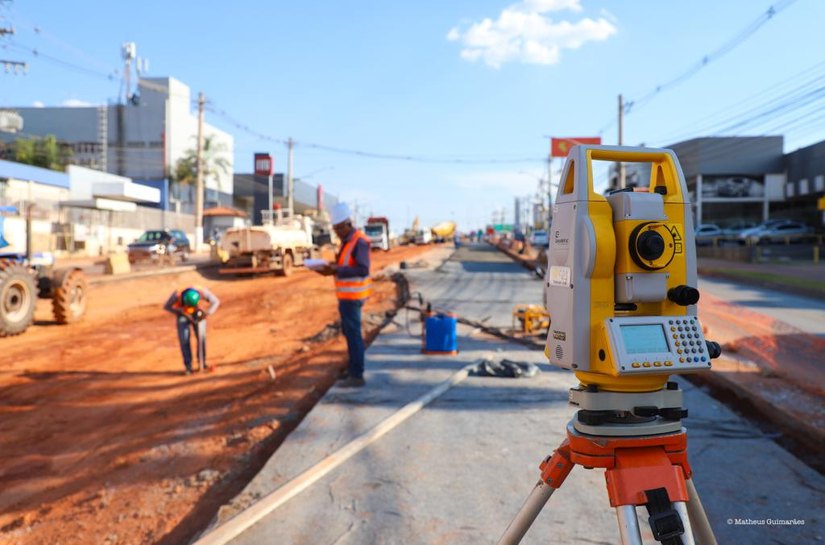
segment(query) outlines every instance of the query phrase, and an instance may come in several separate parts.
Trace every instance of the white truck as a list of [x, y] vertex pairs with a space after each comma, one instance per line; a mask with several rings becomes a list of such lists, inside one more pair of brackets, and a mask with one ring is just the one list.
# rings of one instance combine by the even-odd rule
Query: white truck
[[372, 249], [380, 249], [386, 251], [390, 251], [390, 236], [388, 224], [388, 219], [385, 217], [369, 217], [364, 228], [364, 232], [370, 239]]
[[432, 232], [428, 229], [420, 229], [416, 232], [414, 241], [416, 245], [422, 245], [431, 244], [433, 241]]
[[221, 260], [224, 264], [219, 270], [219, 274], [251, 274], [271, 272], [288, 277], [296, 266], [302, 266], [305, 259], [316, 257], [318, 251], [313, 242], [313, 222], [311, 218], [299, 215], [290, 218], [282, 209], [273, 212], [263, 211], [263, 225], [228, 229], [221, 240]]

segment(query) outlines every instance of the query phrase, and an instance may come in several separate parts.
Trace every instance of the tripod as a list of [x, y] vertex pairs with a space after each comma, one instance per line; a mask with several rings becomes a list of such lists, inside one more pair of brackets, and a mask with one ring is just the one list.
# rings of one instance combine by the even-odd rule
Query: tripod
[[498, 545], [515, 545], [519, 543], [553, 493], [560, 487], [575, 465], [587, 468], [604, 468], [610, 503], [616, 510], [622, 545], [643, 545], [635, 507], [645, 506], [649, 514], [649, 522], [654, 538], [664, 545], [716, 545], [716, 540], [692, 480], [692, 473], [687, 460], [687, 435], [685, 429], [657, 435], [609, 435], [612, 431], [609, 425], [605, 426], [605, 435], [584, 434], [577, 430], [576, 419], [567, 425], [567, 437], [557, 449], [540, 464], [541, 478], [499, 541]]

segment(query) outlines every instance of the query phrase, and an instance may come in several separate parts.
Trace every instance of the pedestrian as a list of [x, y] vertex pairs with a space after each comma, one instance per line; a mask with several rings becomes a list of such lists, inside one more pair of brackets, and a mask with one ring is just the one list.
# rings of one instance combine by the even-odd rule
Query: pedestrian
[[[174, 291], [164, 305], [164, 310], [175, 315], [179, 342], [185, 368], [185, 375], [193, 374], [190, 337], [193, 330], [197, 344], [197, 352], [198, 370], [210, 371], [214, 369], [206, 364], [206, 317], [213, 315], [220, 305], [219, 299], [205, 287], [193, 286], [186, 288], [180, 292]], [[204, 301], [209, 304], [206, 307]]]
[[347, 371], [342, 377], [341, 387], [361, 387], [365, 385], [364, 373], [365, 365], [365, 344], [362, 333], [362, 306], [371, 293], [370, 264], [370, 238], [353, 226], [351, 211], [345, 203], [337, 203], [331, 211], [331, 221], [334, 231], [340, 240], [341, 245], [337, 255], [336, 262], [314, 270], [325, 276], [335, 276], [335, 286], [343, 332], [347, 342], [349, 362]]

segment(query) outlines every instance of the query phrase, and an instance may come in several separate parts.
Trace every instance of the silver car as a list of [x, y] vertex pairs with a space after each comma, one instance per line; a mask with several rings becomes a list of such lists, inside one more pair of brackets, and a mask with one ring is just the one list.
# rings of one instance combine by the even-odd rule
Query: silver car
[[796, 221], [788, 220], [782, 220], [764, 226], [764, 227], [746, 231], [739, 235], [741, 240], [745, 236], [747, 241], [753, 244], [764, 244], [788, 242], [801, 242], [809, 235], [813, 233], [813, 229], [807, 225]]

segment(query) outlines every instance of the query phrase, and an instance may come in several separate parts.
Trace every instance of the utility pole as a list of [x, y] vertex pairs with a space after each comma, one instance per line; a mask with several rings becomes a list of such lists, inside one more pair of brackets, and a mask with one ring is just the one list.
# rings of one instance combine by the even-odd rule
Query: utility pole
[[[13, 72], [16, 76], [22, 69], [22, 73], [26, 73], [28, 69], [27, 63], [13, 60], [0, 59], [0, 65], [3, 65], [6, 73]], [[0, 28], [0, 37], [7, 35], [14, 35], [16, 30], [12, 27], [7, 28]]]
[[203, 132], [205, 99], [203, 92], [200, 91], [198, 101], [198, 118], [197, 141], [196, 170], [195, 220], [195, 247], [196, 251], [200, 250], [203, 239], [203, 218], [204, 196], [204, 174], [203, 170], [204, 156], [203, 158], [204, 136]]
[[290, 218], [294, 218], [294, 190], [293, 167], [293, 154], [294, 142], [291, 137], [288, 140], [288, 170], [287, 174], [288, 192], [288, 209]]
[[[618, 145], [623, 146], [623, 122], [624, 106], [622, 94], [618, 94]], [[624, 189], [626, 184], [625, 179], [625, 166], [623, 162], [618, 162], [618, 189]]]

